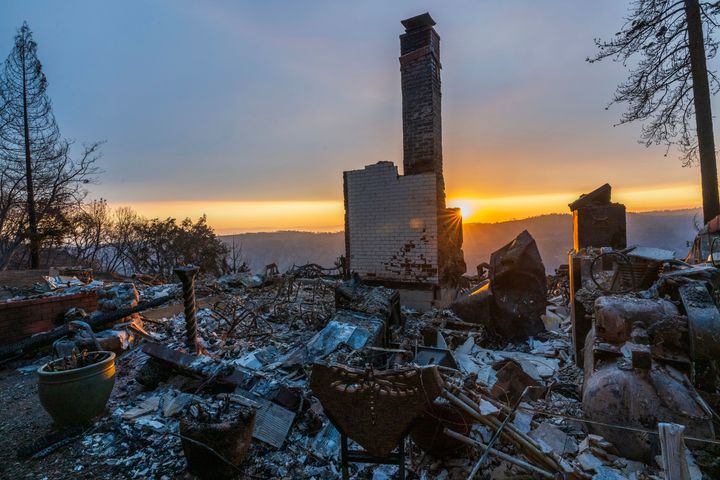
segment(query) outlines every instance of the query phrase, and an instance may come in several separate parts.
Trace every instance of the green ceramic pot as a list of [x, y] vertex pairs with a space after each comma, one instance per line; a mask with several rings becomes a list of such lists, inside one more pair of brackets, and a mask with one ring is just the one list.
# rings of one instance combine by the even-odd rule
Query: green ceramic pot
[[99, 351], [90, 353], [97, 356], [95, 363], [83, 367], [61, 371], [52, 371], [52, 366], [61, 364], [64, 360], [60, 359], [47, 363], [38, 369], [39, 379], [39, 395], [42, 406], [52, 417], [55, 422], [62, 425], [84, 423], [104, 412], [105, 406], [114, 386], [115, 376], [115, 353], [105, 351]]

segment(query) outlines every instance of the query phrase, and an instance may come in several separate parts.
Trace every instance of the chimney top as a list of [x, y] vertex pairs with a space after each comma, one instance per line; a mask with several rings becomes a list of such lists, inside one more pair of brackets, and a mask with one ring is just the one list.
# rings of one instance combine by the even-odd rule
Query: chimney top
[[428, 12], [401, 21], [401, 23], [405, 28], [406, 32], [410, 32], [410, 31], [428, 27], [433, 27], [436, 23], [432, 18]]

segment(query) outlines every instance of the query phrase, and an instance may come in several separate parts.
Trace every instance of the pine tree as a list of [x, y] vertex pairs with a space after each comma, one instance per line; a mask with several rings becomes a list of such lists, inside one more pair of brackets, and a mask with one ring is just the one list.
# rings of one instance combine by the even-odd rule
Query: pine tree
[[0, 102], [4, 107], [0, 112], [0, 166], [10, 178], [23, 178], [26, 221], [24, 231], [18, 232], [30, 245], [30, 268], [39, 268], [40, 245], [43, 238], [56, 231], [65, 210], [84, 196], [83, 183], [87, 183], [98, 170], [93, 166], [97, 156], [99, 142], [85, 147], [83, 153], [76, 163], [69, 158], [70, 142], [62, 138], [52, 110], [52, 104], [47, 92], [48, 83], [41, 63], [37, 56], [37, 45], [28, 26], [25, 22], [15, 36], [14, 46], [4, 65], [4, 69], [0, 78]]

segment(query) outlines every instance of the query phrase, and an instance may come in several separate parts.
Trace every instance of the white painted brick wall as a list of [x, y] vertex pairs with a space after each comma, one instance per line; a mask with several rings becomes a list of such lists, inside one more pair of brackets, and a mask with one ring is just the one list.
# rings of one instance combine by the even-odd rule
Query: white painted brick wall
[[346, 172], [346, 188], [349, 253], [350, 268], [364, 277], [375, 279], [405, 282], [437, 284], [438, 253], [437, 240], [436, 176], [432, 173], [399, 177], [397, 167], [390, 162], [380, 162], [360, 170]]

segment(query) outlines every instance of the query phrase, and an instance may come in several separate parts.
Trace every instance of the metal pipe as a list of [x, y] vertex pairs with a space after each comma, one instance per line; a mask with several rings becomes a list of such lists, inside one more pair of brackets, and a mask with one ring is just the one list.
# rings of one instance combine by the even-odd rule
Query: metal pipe
[[444, 428], [444, 434], [459, 441], [479, 448], [485, 451], [487, 451], [501, 459], [509, 462], [519, 467], [537, 474], [545, 478], [552, 479], [556, 477], [551, 473], [522, 460], [492, 448], [488, 448], [487, 445], [446, 428]]
[[195, 279], [200, 267], [190, 265], [177, 267], [173, 271], [178, 276], [182, 284], [184, 311], [187, 339], [186, 344], [189, 351], [194, 354], [198, 353], [197, 327], [195, 293]]
[[472, 480], [475, 476], [484, 462], [487, 458], [492, 450], [495, 443], [503, 432], [503, 430], [510, 420], [511, 417], [515, 412], [524, 398], [527, 394], [531, 386], [527, 386], [523, 391], [513, 407], [511, 413], [507, 415], [488, 443], [484, 452], [471, 471], [466, 480]]
[[[512, 424], [505, 423], [504, 430], [501, 430], [501, 422], [496, 418], [490, 415], [484, 416], [473, 406], [474, 402], [467, 403], [454, 395], [446, 389], [443, 394], [449, 401], [459, 408], [466, 412], [472, 417], [482, 424], [495, 431], [500, 430], [503, 439], [526, 452], [528, 458], [556, 471], [559, 468], [556, 462], [541, 452], [531, 438], [512, 429]], [[512, 416], [513, 411], [509, 409], [508, 417]]]

